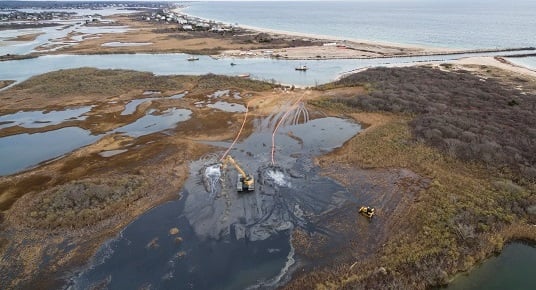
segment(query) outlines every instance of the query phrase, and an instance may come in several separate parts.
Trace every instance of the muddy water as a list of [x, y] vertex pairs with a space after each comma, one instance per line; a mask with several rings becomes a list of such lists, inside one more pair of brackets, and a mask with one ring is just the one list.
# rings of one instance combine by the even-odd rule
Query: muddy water
[[467, 274], [458, 277], [447, 287], [441, 289], [452, 290], [465, 290], [480, 289], [484, 290], [521, 289], [535, 289], [536, 283], [536, 247], [521, 243], [513, 243], [506, 246], [501, 253], [501, 254], [486, 261], [480, 266]]
[[[350, 121], [337, 118], [323, 118], [308, 120], [304, 111], [299, 109], [292, 113], [302, 116], [298, 118], [288, 118], [276, 135], [275, 165], [271, 164], [271, 145], [272, 133], [282, 114], [278, 113], [268, 118], [254, 120], [256, 131], [237, 145], [230, 153], [239, 164], [256, 178], [256, 188], [253, 193], [236, 193], [237, 172], [231, 164], [225, 163], [220, 167], [218, 154], [209, 155], [191, 164], [191, 175], [181, 192], [182, 198], [158, 207], [145, 214], [128, 226], [118, 237], [102, 247], [88, 268], [72, 280], [70, 289], [83, 289], [96, 284], [106, 285], [112, 289], [136, 289], [143, 286], [161, 289], [244, 289], [250, 287], [273, 288], [288, 278], [288, 272], [295, 262], [294, 251], [290, 242], [291, 230], [301, 228], [309, 232], [322, 232], [329, 231], [314, 223], [327, 212], [353, 202], [351, 194], [342, 186], [330, 179], [319, 175], [319, 169], [313, 165], [312, 157], [337, 147], [359, 132], [360, 126]], [[176, 227], [180, 230], [177, 235], [171, 235], [169, 230]], [[211, 143], [215, 145], [222, 145], [222, 153], [228, 143]]]

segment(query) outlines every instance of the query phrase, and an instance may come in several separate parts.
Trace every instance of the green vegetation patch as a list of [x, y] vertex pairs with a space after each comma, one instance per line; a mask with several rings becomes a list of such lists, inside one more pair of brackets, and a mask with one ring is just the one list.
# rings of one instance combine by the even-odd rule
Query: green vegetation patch
[[132, 203], [148, 194], [148, 186], [140, 177], [134, 176], [126, 176], [117, 178], [102, 180], [97, 180], [89, 179], [71, 182], [48, 190], [40, 194], [32, 201], [25, 219], [29, 227], [50, 229], [63, 228], [79, 228], [97, 223], [113, 216]]
[[320, 88], [362, 85], [368, 87], [368, 93], [353, 97], [331, 98], [323, 102], [344, 104], [348, 108], [366, 111], [382, 111], [411, 114], [416, 116], [410, 124], [415, 137], [459, 159], [468, 161], [475, 160], [494, 168], [501, 168], [505, 173], [510, 172], [532, 181], [536, 180], [536, 95], [524, 93], [517, 89], [503, 85], [498, 80], [481, 78], [465, 71], [447, 72], [437, 69], [422, 67], [408, 67], [406, 68], [375, 68], [351, 75]]

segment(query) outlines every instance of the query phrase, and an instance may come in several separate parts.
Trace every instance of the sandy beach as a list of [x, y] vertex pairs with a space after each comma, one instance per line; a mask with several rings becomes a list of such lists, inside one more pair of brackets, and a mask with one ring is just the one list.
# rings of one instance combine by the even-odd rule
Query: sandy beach
[[456, 64], [467, 65], [471, 65], [471, 64], [491, 66], [499, 68], [504, 70], [513, 72], [529, 76], [536, 77], [536, 71], [530, 69], [525, 67], [519, 66], [507, 61], [502, 58], [494, 57], [468, 57], [470, 58], [465, 58], [455, 61]]
[[[509, 49], [493, 50], [460, 50], [448, 48], [358, 39], [344, 39], [326, 35], [312, 34], [278, 30], [242, 25], [236, 26], [231, 33], [221, 33], [204, 30], [181, 30], [176, 23], [157, 21], [148, 21], [139, 14], [126, 14], [105, 17], [105, 23], [111, 22], [115, 25], [129, 27], [128, 31], [124, 32], [99, 34], [99, 35], [72, 33], [61, 39], [54, 40], [57, 47], [46, 45], [36, 48], [36, 52], [23, 56], [28, 57], [50, 54], [104, 54], [127, 53], [184, 53], [208, 55], [215, 57], [235, 57], [239, 58], [260, 57], [299, 60], [360, 59], [417, 56], [444, 55], [452, 54], [505, 51]], [[206, 21], [203, 23], [215, 23], [208, 20], [189, 15], [179, 8], [172, 11], [177, 15], [194, 21]], [[0, 60], [18, 59], [20, 55], [10, 55]], [[64, 47], [64, 42], [76, 44]], [[87, 24], [88, 27], [97, 26], [101, 24]], [[127, 45], [129, 44], [144, 44], [142, 45]], [[115, 43], [120, 45], [109, 45]]]

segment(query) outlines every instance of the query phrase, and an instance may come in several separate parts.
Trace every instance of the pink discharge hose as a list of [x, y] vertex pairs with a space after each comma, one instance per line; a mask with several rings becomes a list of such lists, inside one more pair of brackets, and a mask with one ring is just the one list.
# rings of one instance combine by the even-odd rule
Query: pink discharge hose
[[294, 110], [294, 109], [301, 100], [303, 97], [302, 95], [285, 113], [279, 121], [276, 126], [273, 132], [272, 137], [272, 147], [271, 156], [272, 166], [275, 165], [275, 161], [274, 157], [275, 151], [275, 135], [278, 129], [281, 124], [286, 118], [288, 115], [290, 111]]
[[220, 160], [221, 163], [232, 148], [236, 143], [240, 136], [241, 132], [242, 132], [246, 122], [248, 113], [249, 111], [249, 101], [246, 106], [246, 110], [243, 122], [242, 123], [240, 130], [239, 130], [237, 135], [232, 143], [229, 148], [225, 151]]

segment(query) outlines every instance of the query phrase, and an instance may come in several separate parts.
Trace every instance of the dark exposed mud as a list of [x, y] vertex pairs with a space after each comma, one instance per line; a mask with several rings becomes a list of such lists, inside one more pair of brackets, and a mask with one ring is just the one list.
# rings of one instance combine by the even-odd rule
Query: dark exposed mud
[[[306, 232], [338, 237], [343, 234], [337, 230], [330, 229], [329, 215], [342, 209], [350, 208], [355, 214], [357, 205], [356, 200], [347, 188], [329, 178], [322, 176], [320, 168], [314, 165], [312, 157], [334, 149], [356, 134], [360, 127], [348, 120], [322, 116], [316, 112], [311, 113], [314, 119], [309, 119], [309, 114], [304, 105], [291, 106], [290, 102], [286, 109], [291, 110], [289, 118], [282, 119], [283, 112], [277, 112], [267, 117], [253, 119], [253, 132], [246, 138], [240, 141], [230, 153], [246, 172], [253, 174], [256, 180], [255, 192], [240, 194], [236, 192], [237, 172], [231, 164], [221, 163], [221, 153], [208, 155], [191, 165], [191, 175], [187, 181], [181, 199], [155, 209], [129, 226], [117, 240], [111, 243], [115, 246], [102, 248], [101, 252], [106, 258], [94, 261], [92, 265], [73, 280], [73, 288], [84, 288], [99, 281], [107, 281], [108, 274], [112, 279], [108, 286], [113, 287], [128, 285], [134, 287], [145, 285], [161, 288], [181, 286], [208, 289], [232, 289], [251, 286], [272, 288], [289, 277], [289, 269], [295, 264], [294, 247], [290, 242], [293, 231], [298, 229]], [[126, 268], [139, 267], [141, 262], [144, 267], [155, 267], [153, 263], [162, 264], [169, 259], [174, 266], [165, 268], [158, 267], [157, 274], [143, 275], [135, 279], [122, 275], [124, 269], [117, 271], [115, 265], [121, 261]], [[144, 250], [150, 241], [165, 240], [169, 230], [174, 225], [180, 229], [181, 243], [170, 248], [159, 243], [159, 254], [150, 255]], [[271, 146], [272, 134], [281, 119], [282, 124], [275, 136], [276, 146], [274, 154], [277, 165], [271, 163]], [[232, 266], [216, 274], [214, 266], [233, 261]], [[159, 224], [156, 231], [144, 232], [151, 220]], [[213, 145], [227, 147], [228, 143], [208, 142]], [[156, 216], [169, 218], [156, 221]], [[157, 242], [151, 242], [153, 248]]]

